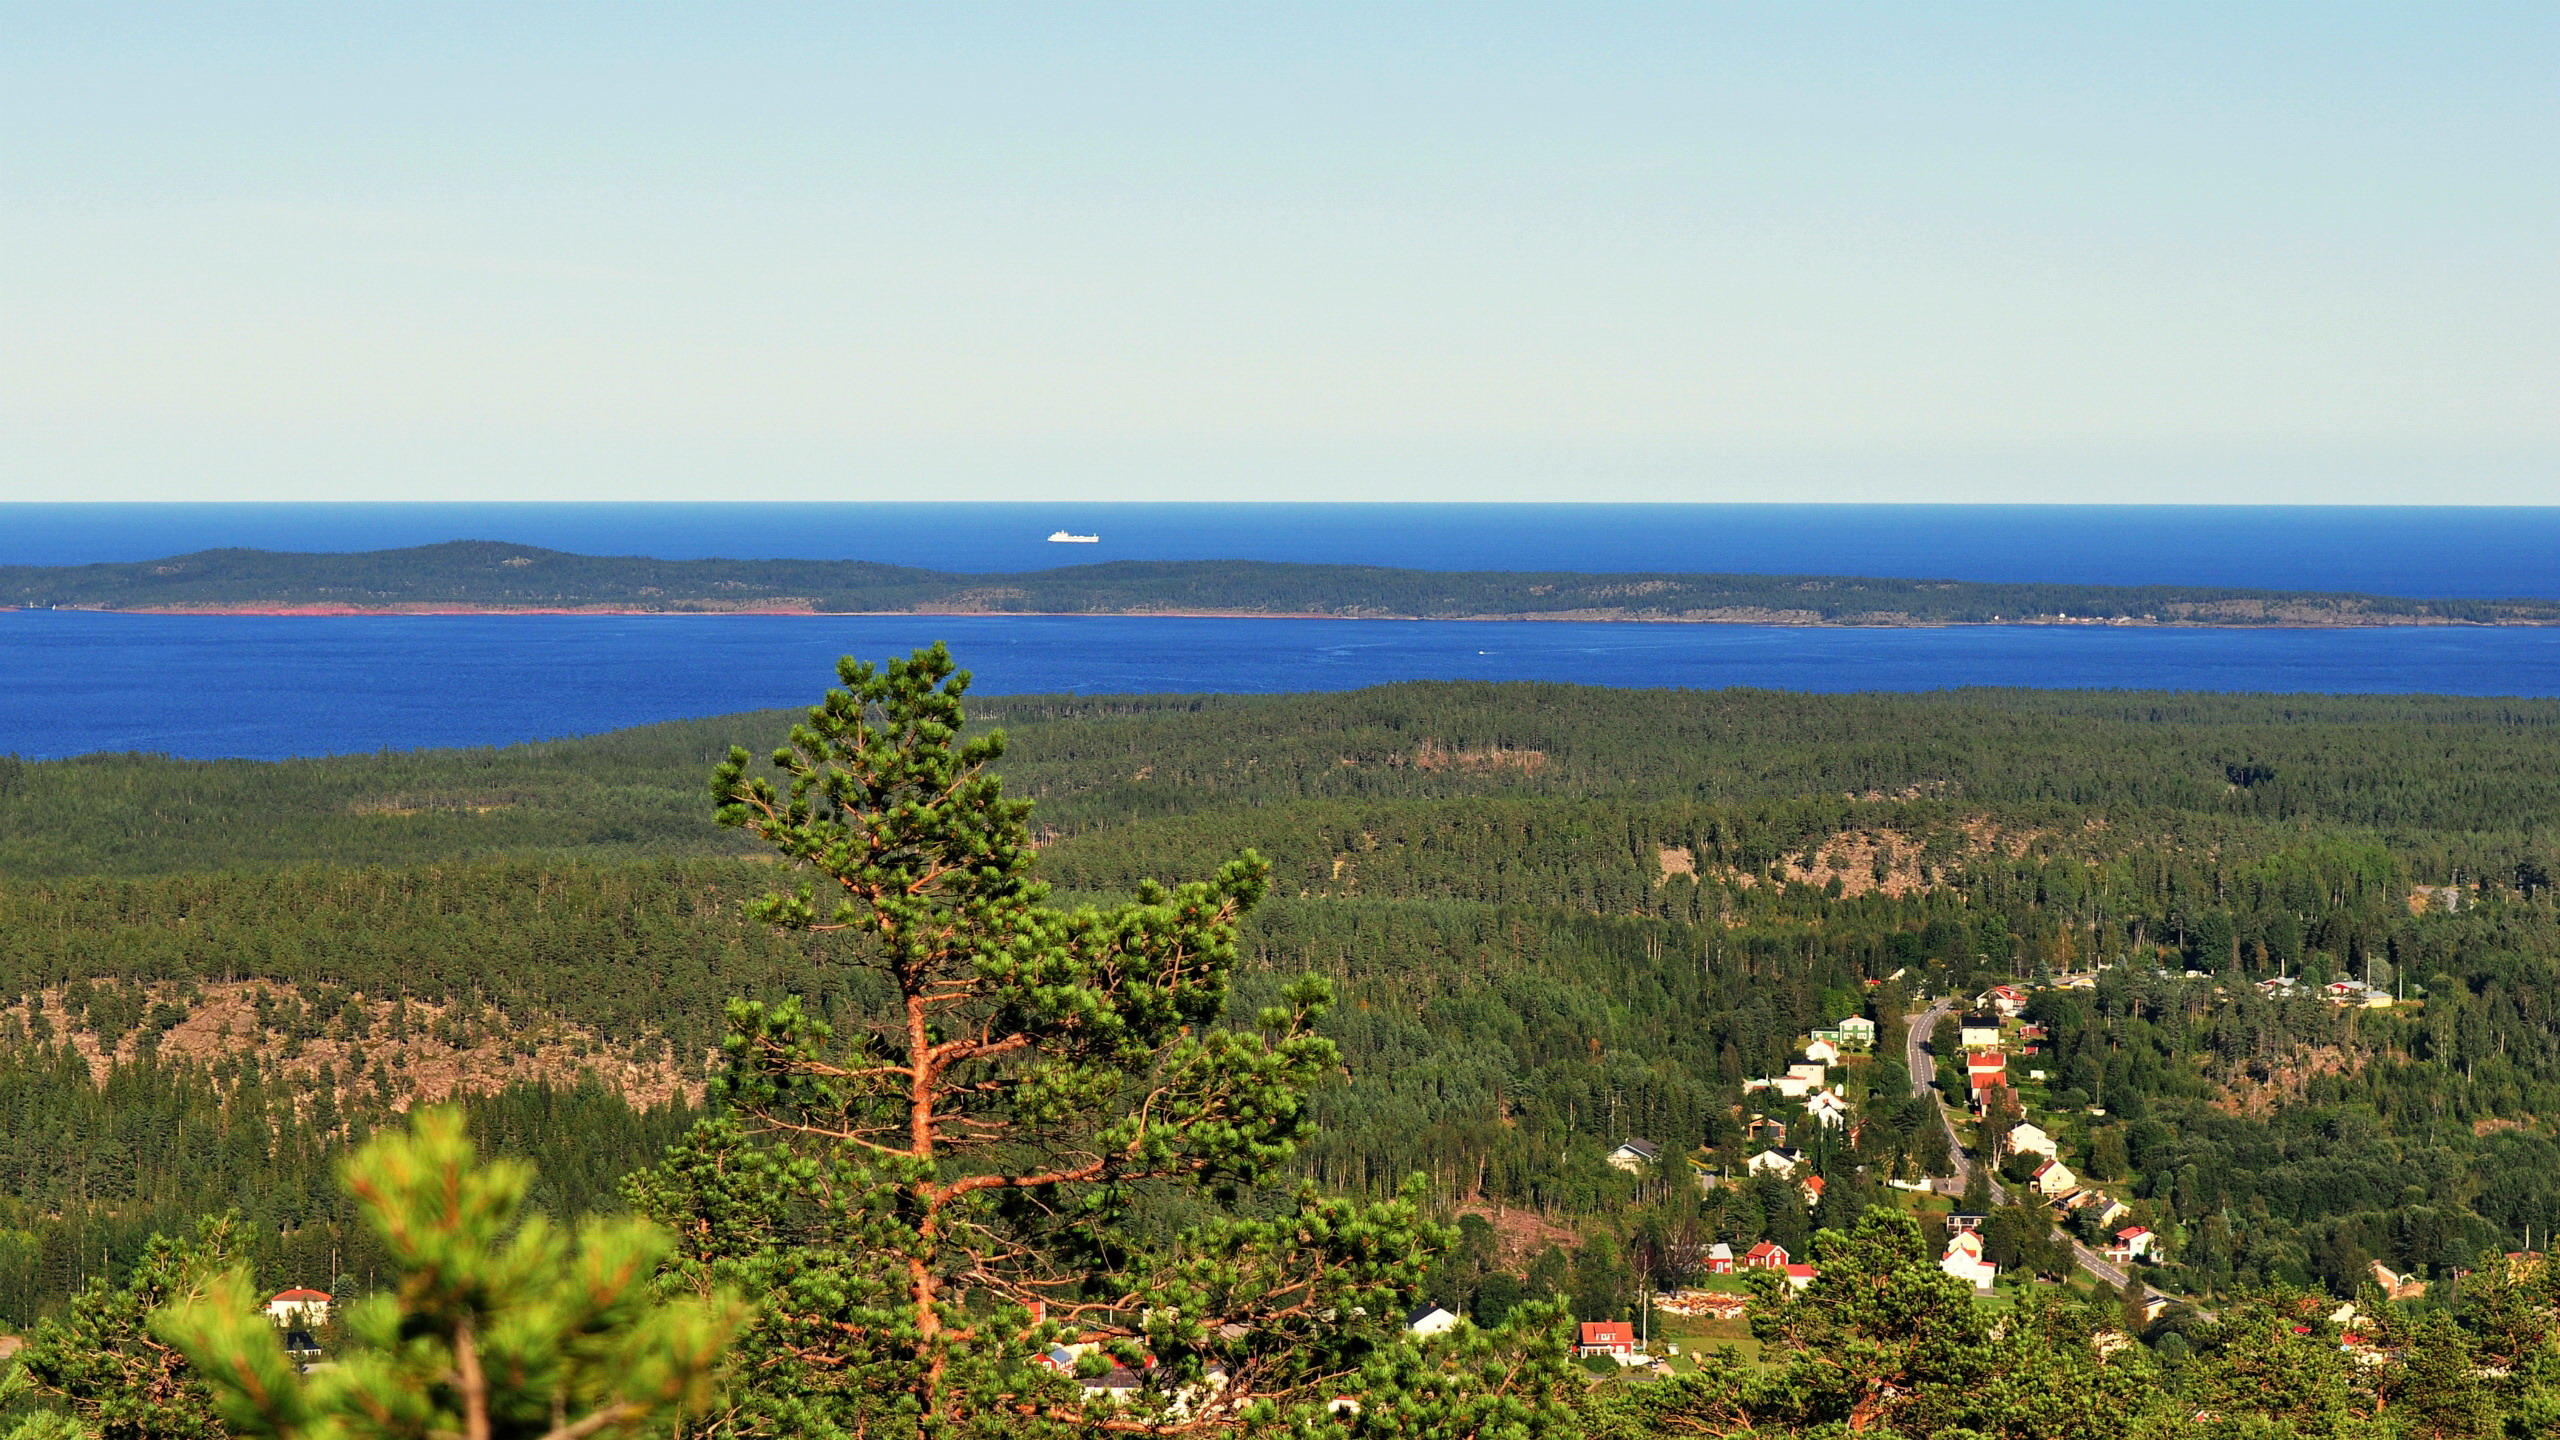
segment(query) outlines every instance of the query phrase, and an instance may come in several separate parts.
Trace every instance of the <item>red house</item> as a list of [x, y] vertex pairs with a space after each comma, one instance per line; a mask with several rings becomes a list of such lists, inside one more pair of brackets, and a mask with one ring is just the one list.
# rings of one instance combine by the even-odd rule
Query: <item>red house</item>
[[1773, 1242], [1763, 1240], [1747, 1252], [1741, 1262], [1742, 1268], [1753, 1269], [1785, 1269], [1789, 1263], [1789, 1253], [1782, 1247]]

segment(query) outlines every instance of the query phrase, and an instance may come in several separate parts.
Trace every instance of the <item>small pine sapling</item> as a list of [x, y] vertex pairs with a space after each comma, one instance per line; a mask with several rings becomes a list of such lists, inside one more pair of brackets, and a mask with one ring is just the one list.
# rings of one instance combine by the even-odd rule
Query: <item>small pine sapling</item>
[[546, 1218], [522, 1208], [532, 1169], [518, 1162], [479, 1163], [456, 1110], [421, 1112], [407, 1132], [378, 1136], [346, 1164], [344, 1181], [402, 1275], [395, 1290], [356, 1303], [346, 1321], [347, 1349], [329, 1366], [301, 1374], [258, 1309], [245, 1271], [235, 1270], [154, 1316], [153, 1329], [195, 1368], [233, 1433], [268, 1440], [606, 1440], [643, 1433], [709, 1404], [716, 1366], [738, 1321], [738, 1306], [721, 1296], [665, 1302], [649, 1283], [671, 1245], [662, 1230], [633, 1219], [588, 1221], [574, 1243]]

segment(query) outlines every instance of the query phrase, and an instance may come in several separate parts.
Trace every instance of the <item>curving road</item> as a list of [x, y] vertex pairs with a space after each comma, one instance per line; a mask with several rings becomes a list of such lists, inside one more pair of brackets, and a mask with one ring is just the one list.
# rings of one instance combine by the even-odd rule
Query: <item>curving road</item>
[[[1939, 1024], [1956, 1007], [1953, 998], [1940, 998], [1922, 1013], [1908, 1018], [1906, 1065], [1915, 1095], [1927, 1095], [1937, 1102], [1934, 1109], [1947, 1136], [1955, 1170], [1951, 1192], [1960, 1196], [1969, 1185], [1974, 1161], [1963, 1147], [1947, 1108], [1937, 1094], [1935, 1060], [1924, 1048]], [[2056, 1232], [2069, 1244], [2080, 1268], [2119, 1291], [2129, 1279], [2126, 1272], [2057, 1227]], [[2007, 1191], [1996, 1173], [1986, 1174], [1989, 1193], [1994, 1204], [2008, 1204]], [[2146, 1295], [2175, 1300], [2179, 1298], [2145, 1284]]]

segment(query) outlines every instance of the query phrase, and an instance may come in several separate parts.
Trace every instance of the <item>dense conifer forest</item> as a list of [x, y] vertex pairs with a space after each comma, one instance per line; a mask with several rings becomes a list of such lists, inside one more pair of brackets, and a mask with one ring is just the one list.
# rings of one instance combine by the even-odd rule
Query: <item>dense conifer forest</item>
[[[2076, 1164], [2164, 1239], [2144, 1279], [2204, 1310], [2269, 1284], [2356, 1294], [2380, 1264], [2455, 1299], [2483, 1253], [2541, 1247], [2560, 1216], [2560, 911], [2560, 705], [2547, 701], [1981, 692], [1910, 696], [1608, 691], [1544, 685], [1410, 684], [1335, 696], [985, 699], [972, 723], [1006, 730], [1009, 788], [1032, 799], [1039, 871], [1069, 900], [1195, 874], [1249, 846], [1269, 858], [1271, 898], [1244, 924], [1238, 1001], [1249, 1008], [1310, 972], [1336, 991], [1322, 1030], [1341, 1053], [1295, 1167], [1333, 1192], [1384, 1199], [1420, 1172], [1429, 1205], [1474, 1226], [1430, 1282], [1441, 1301], [1488, 1321], [1549, 1292], [1592, 1319], [1628, 1313], [1640, 1288], [1693, 1281], [1706, 1248], [1846, 1229], [1897, 1180], [1949, 1173], [1948, 1147], [1901, 1065], [1901, 1022], [1928, 997], [2020, 983], [2039, 1042], [2011, 1060], [2016, 1092]], [[263, 1277], [362, 1289], [380, 1262], [328, 1180], [331, 1161], [416, 1096], [466, 1095], [488, 1147], [540, 1162], [544, 1204], [569, 1212], [619, 1204], [618, 1177], [646, 1164], [698, 1114], [731, 998], [786, 1001], [847, 1023], [884, 1003], [874, 982], [743, 916], [776, 873], [712, 820], [703, 780], [732, 741], [770, 748], [788, 716], [725, 716], [539, 745], [250, 764], [110, 754], [0, 769], [0, 1317], [22, 1326], [196, 1215], [237, 1209]], [[1813, 1030], [1863, 1013], [1884, 1031], [1874, 1056], [1844, 1068], [1855, 1125], [1833, 1132], [1743, 1081], [1783, 1072]], [[1824, 1190], [1744, 1173], [1754, 1112], [1790, 1124]], [[2004, 1266], [2069, 1272], [2035, 1226], [1996, 1235]], [[1661, 1147], [1662, 1166], [1628, 1174], [1602, 1158], [1630, 1137]], [[2346, 1008], [2321, 991], [2335, 980], [2399, 1002]]]
[[658, 612], [739, 611], [1135, 614], [1173, 612], [1415, 618], [1528, 618], [1874, 625], [2098, 622], [2191, 625], [2560, 624], [2560, 605], [2545, 599], [2416, 598], [2212, 587], [1998, 583], [1800, 575], [1420, 571], [1367, 566], [1237, 561], [1122, 561], [1007, 574], [963, 574], [861, 561], [745, 560], [586, 556], [503, 542], [459, 541], [408, 549], [337, 555], [224, 549], [138, 562], [0, 567], [0, 605], [104, 609], [208, 609], [274, 607], [379, 610], [411, 608], [576, 609]]

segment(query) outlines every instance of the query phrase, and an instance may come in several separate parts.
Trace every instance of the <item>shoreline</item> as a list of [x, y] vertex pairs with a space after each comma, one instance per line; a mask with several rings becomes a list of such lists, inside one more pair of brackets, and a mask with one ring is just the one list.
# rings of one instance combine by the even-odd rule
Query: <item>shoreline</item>
[[694, 609], [611, 606], [509, 606], [451, 603], [381, 606], [252, 603], [208, 606], [20, 606], [15, 609], [82, 613], [233, 618], [422, 618], [490, 616], [712, 618], [732, 617], [869, 618], [1262, 619], [1452, 623], [1569, 623], [1727, 625], [1781, 628], [1930, 629], [1958, 628], [2225, 629], [2543, 629], [2560, 627], [2560, 620], [2478, 621], [2426, 616], [2206, 620], [2184, 619], [2044, 617], [1984, 620], [1921, 620], [1888, 617], [1827, 619], [1805, 617], [1804, 612], [1677, 614], [1583, 611], [1453, 615], [1380, 614], [1226, 609], [1173, 609], [1054, 611], [938, 608], [865, 611], [827, 611], [804, 605], [755, 605]]

